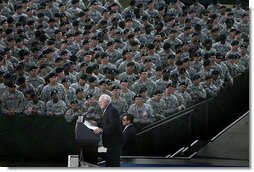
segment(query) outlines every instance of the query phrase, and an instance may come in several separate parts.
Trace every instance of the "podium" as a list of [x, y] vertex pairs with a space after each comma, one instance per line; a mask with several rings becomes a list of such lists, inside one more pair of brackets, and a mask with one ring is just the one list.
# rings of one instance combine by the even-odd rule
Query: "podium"
[[80, 161], [85, 161], [93, 164], [97, 164], [98, 146], [100, 139], [99, 135], [94, 134], [94, 131], [85, 126], [83, 122], [79, 121], [76, 122], [75, 131], [75, 139], [80, 146]]

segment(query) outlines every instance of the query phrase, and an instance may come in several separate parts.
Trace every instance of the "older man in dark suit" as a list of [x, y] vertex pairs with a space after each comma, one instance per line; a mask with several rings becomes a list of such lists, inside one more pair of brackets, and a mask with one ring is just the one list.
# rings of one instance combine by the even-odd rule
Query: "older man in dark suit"
[[136, 130], [133, 124], [134, 116], [131, 114], [128, 113], [124, 114], [122, 119], [122, 123], [124, 127], [123, 132], [123, 142], [121, 152], [123, 156], [128, 156], [135, 155], [136, 136]]
[[106, 159], [106, 166], [109, 167], [120, 167], [121, 143], [122, 144], [123, 137], [121, 128], [120, 115], [118, 109], [113, 105], [111, 103], [111, 97], [105, 94], [104, 94], [100, 96], [99, 101], [99, 105], [102, 110], [103, 110], [103, 114], [102, 118], [101, 127], [95, 130], [95, 134], [103, 133], [102, 134], [102, 138], [103, 146], [107, 148]]

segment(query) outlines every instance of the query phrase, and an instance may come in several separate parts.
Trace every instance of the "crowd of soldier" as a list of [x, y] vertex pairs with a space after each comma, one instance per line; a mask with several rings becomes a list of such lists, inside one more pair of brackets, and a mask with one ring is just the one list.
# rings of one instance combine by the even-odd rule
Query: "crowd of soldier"
[[134, 114], [134, 122], [148, 124], [182, 110], [196, 102], [207, 98], [216, 96], [220, 91], [234, 85], [234, 78], [249, 69], [249, 22], [248, 9], [242, 9], [240, 1], [236, 0], [233, 8], [228, 8], [215, 0], [206, 8], [196, 0], [188, 7], [179, 1], [173, 0], [169, 5], [162, 0], [149, 1], [145, 0], [132, 0], [127, 8], [123, 9], [120, 3], [116, 0], [103, 1], [105, 0], [90, 1], [86, 6], [82, 1], [76, 0], [67, 1], [47, 0], [47, 4], [43, 1], [28, 0], [16, 1], [9, 0], [1, 2], [0, 51], [0, 70], [1, 114], [14, 115], [20, 114], [31, 115], [64, 116], [67, 122], [71, 122], [92, 107], [96, 109], [93, 113], [86, 114], [86, 118], [99, 122], [102, 114], [98, 104], [98, 99], [101, 94], [109, 94], [112, 98], [112, 103], [119, 109], [120, 114], [129, 113]]

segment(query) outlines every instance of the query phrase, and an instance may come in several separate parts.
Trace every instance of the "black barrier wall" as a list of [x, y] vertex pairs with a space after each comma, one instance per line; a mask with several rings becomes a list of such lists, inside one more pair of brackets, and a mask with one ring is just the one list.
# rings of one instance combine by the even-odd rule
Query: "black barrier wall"
[[[244, 112], [249, 109], [249, 73], [247, 72], [235, 79], [234, 87], [230, 88], [216, 97], [214, 98], [198, 104], [172, 116], [153, 125], [149, 126], [143, 132], [138, 134], [138, 139], [137, 150], [138, 155], [163, 156], [170, 154], [174, 152], [183, 146], [185, 146], [197, 139], [209, 139], [237, 118]], [[74, 138], [75, 120], [71, 123], [67, 123], [63, 117], [54, 118], [48, 117], [23, 116], [7, 117], [0, 114], [0, 137], [1, 141], [0, 150], [0, 159], [5, 161], [10, 160], [28, 160], [33, 161], [42, 160], [62, 162], [67, 162], [68, 155], [75, 154], [79, 154], [79, 147]]]
[[166, 156], [173, 153], [177, 150], [183, 147], [187, 146], [196, 140], [201, 140], [206, 141], [210, 139], [239, 117], [245, 112], [249, 109], [249, 73], [247, 72], [236, 78], [234, 82], [234, 86], [227, 89], [214, 98], [211, 98], [207, 100], [190, 107], [183, 111], [167, 118], [161, 121], [146, 127], [142, 132], [138, 133], [137, 155], [152, 156]]

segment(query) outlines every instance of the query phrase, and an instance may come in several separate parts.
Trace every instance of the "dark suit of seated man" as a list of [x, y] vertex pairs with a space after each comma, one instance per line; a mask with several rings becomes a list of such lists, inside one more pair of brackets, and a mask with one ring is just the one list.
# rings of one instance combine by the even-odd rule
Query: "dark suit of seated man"
[[136, 130], [133, 124], [134, 116], [131, 114], [127, 114], [129, 113], [125, 114], [124, 114], [122, 119], [122, 123], [124, 127], [123, 132], [123, 137], [122, 152], [121, 152], [123, 156], [131, 156], [135, 155], [136, 136]]

